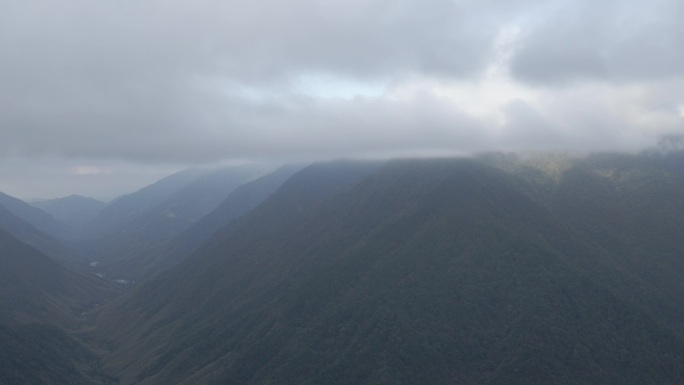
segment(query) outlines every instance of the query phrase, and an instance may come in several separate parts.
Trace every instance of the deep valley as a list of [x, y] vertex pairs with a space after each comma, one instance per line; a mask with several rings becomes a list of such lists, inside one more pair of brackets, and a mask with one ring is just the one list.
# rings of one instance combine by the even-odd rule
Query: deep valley
[[77, 196], [30, 204], [3, 194], [0, 201], [0, 385], [43, 384], [349, 384], [684, 384], [684, 152], [650, 151], [637, 154], [600, 154], [586, 155], [489, 153], [469, 158], [404, 159], [383, 161], [340, 161], [273, 167], [246, 165], [216, 170], [186, 170], [107, 203]]

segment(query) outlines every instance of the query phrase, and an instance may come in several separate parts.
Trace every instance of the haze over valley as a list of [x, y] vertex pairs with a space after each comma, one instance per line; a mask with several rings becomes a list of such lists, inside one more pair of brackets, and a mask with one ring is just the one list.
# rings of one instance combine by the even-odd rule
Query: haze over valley
[[285, 384], [319, 385], [500, 384], [684, 384], [684, 40], [684, 5], [678, 1], [394, 0], [94, 1], [0, 0], [0, 384], [150, 385]]
[[582, 157], [492, 153], [470, 158], [442, 158], [377, 161], [337, 161], [283, 166], [270, 171], [250, 164], [217, 171], [186, 170], [101, 206], [81, 196], [42, 202], [38, 205], [84, 226], [71, 226], [19, 200], [0, 208], [2, 281], [0, 317], [3, 345], [11, 350], [0, 356], [0, 384], [67, 382], [79, 384], [342, 383], [561, 383], [676, 383], [684, 379], [684, 305], [684, 244], [680, 235], [684, 221], [684, 151], [649, 151], [638, 155], [598, 154]]

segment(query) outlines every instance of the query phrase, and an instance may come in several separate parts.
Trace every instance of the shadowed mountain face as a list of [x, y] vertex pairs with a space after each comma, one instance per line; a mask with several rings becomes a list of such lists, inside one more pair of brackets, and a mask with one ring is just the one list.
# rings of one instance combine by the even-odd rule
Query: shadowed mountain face
[[11, 325], [0, 325], [0, 385], [66, 384], [73, 385], [95, 385], [116, 384], [113, 380], [101, 375], [97, 371], [98, 361], [97, 356], [78, 341], [60, 329], [54, 326], [43, 324]]
[[191, 256], [101, 311], [96, 335], [109, 341], [115, 350], [104, 361], [106, 370], [125, 384], [297, 383], [302, 384], [519, 384], [542, 383], [569, 384], [600, 383], [612, 384], [681, 383], [684, 379], [684, 284], [676, 278], [684, 276], [684, 182], [675, 172], [643, 157], [604, 156], [569, 162], [557, 168], [513, 158], [503, 167], [488, 166], [496, 162], [463, 159], [393, 161], [383, 166], [358, 164], [318, 164], [298, 172], [258, 208], [219, 231]]
[[7, 385], [56, 384], [75, 384], [80, 385], [113, 384], [108, 377], [99, 374], [99, 356], [71, 334], [80, 329], [92, 322], [86, 314], [99, 304], [109, 301], [118, 294], [119, 289], [111, 284], [95, 277], [81, 275], [68, 270], [28, 244], [21, 241], [0, 228], [0, 347], [0, 384]]
[[[46, 256], [51, 238], [0, 205], [0, 384], [66, 383], [83, 384], [454, 384], [613, 384], [684, 383], [684, 190], [682, 153], [650, 153], [637, 156], [599, 154], [580, 159], [551, 155], [490, 155], [472, 159], [401, 160], [384, 163], [340, 162], [314, 164], [299, 171], [285, 168], [258, 179], [238, 181], [200, 176], [164, 194], [147, 196], [144, 212], [108, 236], [91, 242], [122, 240], [107, 268], [134, 272], [144, 278], [173, 265], [108, 304], [94, 308], [118, 292], [108, 282], [69, 271]], [[176, 228], [154, 219], [171, 212], [187, 224]], [[230, 189], [219, 205], [220, 189]], [[135, 236], [118, 238], [127, 230]], [[210, 205], [217, 209], [202, 217]]]
[[0, 323], [8, 324], [42, 322], [69, 328], [75, 328], [82, 322], [81, 313], [91, 309], [95, 304], [102, 303], [112, 298], [116, 292], [111, 284], [92, 276], [85, 276], [72, 272], [29, 245], [19, 240], [4, 230], [0, 230]]
[[77, 251], [73, 249], [61, 241], [39, 230], [29, 223], [15, 215], [0, 204], [0, 230], [3, 230], [20, 240], [30, 245], [46, 255], [54, 259], [63, 263], [67, 263], [76, 259]]

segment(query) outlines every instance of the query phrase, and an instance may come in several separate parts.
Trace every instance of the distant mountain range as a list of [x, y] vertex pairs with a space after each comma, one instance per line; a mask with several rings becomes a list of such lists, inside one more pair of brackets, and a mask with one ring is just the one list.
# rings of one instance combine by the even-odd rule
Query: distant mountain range
[[134, 280], [139, 281], [167, 268], [174, 265], [193, 252], [214, 233], [235, 219], [247, 213], [256, 207], [273, 193], [294, 173], [303, 166], [288, 165], [255, 180], [246, 183], [233, 190], [218, 207], [200, 219], [195, 221], [186, 229], [166, 242], [161, 242], [151, 247], [132, 254], [104, 266], [99, 266], [100, 270], [110, 276], [124, 277], [128, 280]]
[[54, 217], [44, 211], [29, 204], [19, 199], [0, 192], [0, 205], [9, 211], [17, 217], [27, 222], [39, 230], [54, 237], [64, 238], [68, 236], [68, 232], [63, 223], [59, 223]]
[[72, 195], [67, 197], [54, 199], [35, 201], [30, 204], [50, 214], [57, 220], [67, 225], [74, 231], [80, 231], [83, 225], [95, 218], [107, 205], [103, 202], [90, 198], [84, 197], [77, 195]]
[[188, 170], [172, 175], [136, 192], [117, 199], [111, 203], [97, 216], [86, 224], [87, 228], [75, 244], [85, 258], [81, 263], [88, 264], [98, 264], [98, 270], [103, 273], [128, 280], [140, 278], [141, 274], [134, 270], [128, 270], [110, 266], [146, 258], [183, 231], [190, 227], [218, 206], [238, 187], [268, 172], [274, 166], [258, 164], [250, 164], [213, 170]]
[[[128, 201], [119, 212], [111, 205], [99, 214], [102, 237], [88, 237], [92, 247], [100, 239], [150, 243], [136, 250], [111, 243], [99, 244], [129, 253], [103, 260], [108, 277], [128, 274], [138, 282], [119, 298], [85, 312], [78, 334], [63, 336], [64, 324], [52, 330], [43, 315], [74, 313], [73, 305], [50, 310], [44, 303], [62, 303], [63, 298], [82, 297], [50, 289], [25, 291], [33, 299], [11, 303], [17, 292], [5, 292], [8, 327], [0, 326], [0, 338], [15, 346], [23, 334], [36, 350], [26, 357], [40, 363], [51, 362], [39, 349], [61, 352], [72, 349], [76, 358], [65, 363], [72, 369], [63, 378], [86, 384], [484, 384], [605, 384], [684, 383], [684, 206], [684, 157], [682, 152], [653, 152], [636, 155], [600, 154], [577, 158], [552, 154], [533, 155], [491, 154], [470, 158], [316, 163], [306, 167], [288, 167], [257, 177], [221, 176], [223, 183], [197, 183], [202, 177], [180, 174]], [[20, 279], [5, 278], [13, 287], [50, 271], [61, 272], [41, 254], [9, 234], [1, 233], [10, 266], [25, 266]], [[173, 213], [187, 224], [176, 228], [144, 218], [159, 218], [160, 213]], [[21, 374], [26, 368], [0, 353], [0, 369]], [[40, 329], [28, 332], [21, 316], [42, 321]], [[17, 304], [26, 302], [48, 310], [33, 315]], [[58, 377], [60, 372], [46, 364], [39, 372]], [[216, 198], [202, 209], [198, 197], [212, 195]], [[135, 213], [136, 220], [124, 221], [124, 212]], [[15, 376], [16, 384], [36, 382]], [[126, 228], [138, 235], [124, 237]], [[209, 193], [198, 186], [216, 187]]]
[[[14, 214], [13, 212], [0, 205], [0, 230], [3, 230], [20, 240], [29, 244], [46, 255], [65, 264], [76, 259], [77, 251], [61, 240], [42, 231], [32, 224]], [[46, 213], [44, 218], [49, 218], [49, 221], [54, 220]]]

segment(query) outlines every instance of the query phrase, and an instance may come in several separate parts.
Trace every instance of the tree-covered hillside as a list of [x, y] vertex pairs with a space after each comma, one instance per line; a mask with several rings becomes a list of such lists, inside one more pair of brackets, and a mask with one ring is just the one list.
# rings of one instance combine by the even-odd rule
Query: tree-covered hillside
[[684, 379], [684, 287], [676, 278], [684, 275], [684, 239], [680, 238], [684, 200], [684, 185], [679, 175], [637, 156], [602, 156], [576, 160], [553, 170], [515, 158], [507, 167], [491, 166], [492, 161], [457, 159], [393, 161], [354, 180], [365, 165], [315, 165], [296, 174], [253, 212], [225, 227], [183, 263], [138, 288], [100, 313], [98, 335], [112, 343], [113, 351], [105, 360], [105, 369], [126, 384], [207, 384], [230, 383], [253, 384], [441, 384], [579, 384], [680, 383]]
[[[684, 383], [684, 193], [682, 153], [651, 152], [638, 155], [600, 154], [579, 158], [554, 154], [489, 154], [471, 158], [316, 163], [299, 170], [287, 168], [234, 187], [217, 208], [173, 237], [149, 239], [156, 246], [119, 258], [107, 267], [136, 274], [143, 281], [127, 287], [70, 271], [33, 247], [51, 239], [0, 206], [0, 229], [0, 384], [66, 383], [83, 384], [423, 384], [605, 384]], [[156, 207], [187, 207], [193, 213], [199, 196], [219, 196], [218, 191], [199, 193], [200, 186], [238, 184], [227, 180], [196, 184], [181, 176], [142, 192], [153, 219]], [[147, 227], [128, 240], [143, 240], [156, 226]], [[153, 204], [156, 187], [167, 193], [158, 206]], [[168, 187], [200, 194], [170, 193]], [[118, 290], [129, 290], [114, 300]]]

